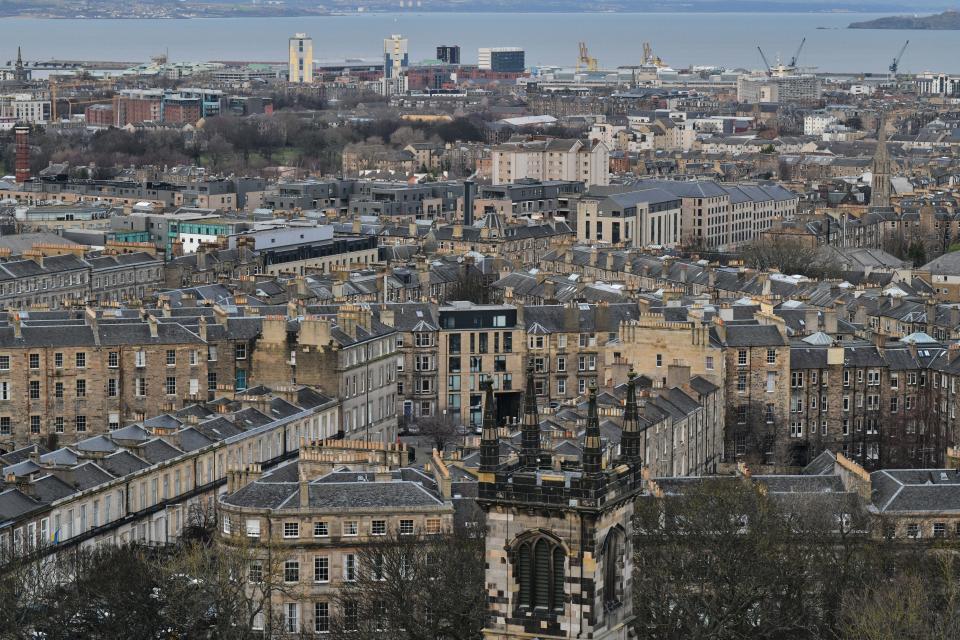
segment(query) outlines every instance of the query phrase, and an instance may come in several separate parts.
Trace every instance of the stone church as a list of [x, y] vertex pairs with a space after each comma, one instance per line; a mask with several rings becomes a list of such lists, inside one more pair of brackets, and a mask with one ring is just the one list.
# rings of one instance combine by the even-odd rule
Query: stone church
[[588, 418], [580, 464], [561, 463], [541, 448], [539, 422], [532, 366], [528, 366], [519, 461], [502, 462], [493, 389], [488, 382], [485, 393], [478, 500], [487, 517], [486, 559], [487, 621], [484, 631], [485, 640], [543, 639], [579, 637], [606, 640], [631, 638], [630, 624], [633, 618], [631, 592], [632, 558], [631, 525], [635, 499], [643, 486], [641, 471], [642, 454], [635, 385], [632, 374], [626, 403], [620, 457], [608, 468], [604, 468], [595, 388], [590, 390]]

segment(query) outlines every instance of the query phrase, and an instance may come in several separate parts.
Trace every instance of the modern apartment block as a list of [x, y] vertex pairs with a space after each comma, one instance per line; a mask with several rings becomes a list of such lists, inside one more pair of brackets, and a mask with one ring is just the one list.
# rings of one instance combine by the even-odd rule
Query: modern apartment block
[[428, 361], [425, 365], [436, 369], [439, 391], [444, 397], [441, 405], [446, 412], [459, 417], [464, 423], [480, 426], [483, 408], [483, 384], [490, 380], [497, 398], [500, 419], [519, 415], [522, 387], [524, 340], [522, 310], [508, 305], [490, 305], [476, 306], [466, 302], [458, 302], [448, 306], [441, 306], [438, 311], [437, 357], [435, 362]]
[[491, 182], [495, 185], [511, 183], [528, 179], [547, 181], [580, 181], [589, 186], [609, 184], [609, 150], [602, 142], [571, 139], [552, 139], [521, 142], [511, 142], [496, 146], [491, 151]]
[[36, 124], [45, 124], [49, 122], [51, 117], [51, 101], [46, 97], [29, 93], [19, 93], [7, 95], [0, 95], [0, 119], [10, 119], [16, 122]]
[[740, 76], [737, 80], [737, 96], [738, 102], [751, 104], [764, 103], [773, 103], [786, 105], [793, 104], [812, 104], [820, 100], [821, 94], [821, 81], [817, 76], [810, 74], [791, 74], [789, 75], [759, 76]]
[[461, 49], [459, 45], [441, 45], [436, 47], [436, 57], [441, 62], [452, 65], [459, 65], [461, 61]]
[[525, 69], [525, 53], [523, 49], [518, 47], [496, 47], [494, 48], [480, 48], [478, 51], [478, 68], [482, 70], [487, 70], [497, 72], [509, 72], [522, 73]]
[[[586, 213], [597, 207], [600, 215], [611, 226], [635, 206], [639, 215], [645, 211], [643, 201], [659, 202], [653, 197], [660, 193], [659, 203], [672, 217], [679, 201], [679, 227], [662, 225], [674, 224], [672, 218], [657, 222], [657, 227], [679, 232], [678, 236], [670, 235], [665, 237], [684, 246], [711, 249], [732, 250], [749, 242], [774, 226], [774, 222], [795, 217], [800, 197], [777, 183], [738, 183], [726, 184], [708, 180], [681, 181], [667, 180], [644, 180], [628, 187], [617, 187], [618, 194], [597, 190], [596, 194], [605, 198], [590, 198], [590, 191], [583, 197], [579, 206]], [[635, 233], [632, 246], [645, 246], [640, 243], [663, 244], [663, 236], [657, 233], [652, 235], [645, 230], [644, 234]], [[587, 240], [586, 230], [578, 214], [578, 237]], [[650, 212], [646, 224], [657, 217], [656, 212]], [[602, 239], [613, 243], [611, 234]], [[672, 195], [675, 200], [664, 197], [664, 193]], [[651, 190], [644, 196], [645, 189]]]
[[608, 244], [616, 246], [648, 247], [652, 246], [672, 248], [681, 244], [681, 197], [662, 189], [651, 188], [614, 194], [602, 197], [586, 195], [577, 204], [577, 240], [587, 243]]
[[222, 112], [223, 92], [216, 90], [187, 88], [175, 92], [162, 89], [129, 89], [118, 92], [113, 99], [114, 126], [121, 127], [132, 124], [138, 124], [146, 121], [187, 124], [193, 124], [202, 118], [218, 115]]
[[931, 95], [939, 96], [956, 97], [960, 94], [960, 76], [941, 73], [925, 72], [915, 77], [914, 82], [918, 94], [930, 96]]
[[297, 33], [289, 39], [289, 53], [288, 62], [289, 66], [288, 77], [289, 83], [308, 84], [313, 82], [314, 73], [313, 50], [313, 40], [304, 33]]

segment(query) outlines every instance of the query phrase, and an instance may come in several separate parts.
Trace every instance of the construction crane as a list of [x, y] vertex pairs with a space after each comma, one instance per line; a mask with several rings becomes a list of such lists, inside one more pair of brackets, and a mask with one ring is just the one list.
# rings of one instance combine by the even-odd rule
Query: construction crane
[[[49, 79], [49, 88], [51, 100], [51, 120], [55, 122], [58, 120], [58, 99], [61, 99], [59, 93], [62, 88], [68, 88], [72, 89], [94, 87], [92, 88], [101, 90], [113, 87], [114, 81], [109, 79], [80, 78], [76, 77], [69, 79], [63, 79], [52, 75]], [[70, 103], [73, 98], [61, 98]], [[72, 107], [68, 105], [68, 111], [72, 116]], [[105, 102], [103, 100], [89, 102]]]
[[772, 70], [770, 65], [765, 54], [760, 46], [757, 47], [766, 68], [766, 76], [772, 76]]
[[893, 60], [889, 68], [890, 73], [892, 78], [896, 77], [899, 67], [900, 61], [906, 49], [909, 44], [909, 40], [907, 40], [902, 47], [897, 55]]
[[804, 37], [801, 42], [792, 58], [791, 58], [790, 62], [788, 66], [795, 68], [797, 64], [800, 54], [806, 42], [806, 38]]
[[642, 64], [647, 65], [652, 65], [658, 67], [664, 67], [663, 59], [653, 54], [651, 43], [647, 42], [643, 42], [643, 51]]
[[578, 72], [585, 68], [588, 72], [595, 72], [599, 68], [597, 59], [590, 56], [585, 42], [579, 42], [579, 55], [577, 65], [577, 70]]

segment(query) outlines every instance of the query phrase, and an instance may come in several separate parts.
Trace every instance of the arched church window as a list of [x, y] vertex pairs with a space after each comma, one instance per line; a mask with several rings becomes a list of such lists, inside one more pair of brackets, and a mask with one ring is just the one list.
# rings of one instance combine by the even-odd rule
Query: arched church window
[[614, 609], [622, 604], [624, 595], [624, 569], [625, 537], [621, 528], [614, 528], [607, 534], [602, 551], [602, 555], [604, 571], [603, 582], [603, 596], [605, 609]]
[[515, 573], [519, 588], [517, 606], [524, 608], [544, 610], [553, 610], [562, 609], [564, 600], [565, 562], [565, 552], [559, 543], [545, 536], [538, 535], [523, 540], [515, 549]]

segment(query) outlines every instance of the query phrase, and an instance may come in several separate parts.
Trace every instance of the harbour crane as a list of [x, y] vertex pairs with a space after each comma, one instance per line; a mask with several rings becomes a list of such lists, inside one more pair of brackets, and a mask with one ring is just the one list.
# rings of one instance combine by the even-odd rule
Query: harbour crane
[[788, 66], [791, 67], [796, 67], [800, 54], [806, 42], [806, 38], [804, 37], [801, 42], [792, 58], [791, 58], [790, 62]]
[[757, 47], [766, 68], [766, 76], [772, 76], [772, 70], [770, 65], [765, 54], [760, 46]]
[[598, 70], [598, 62], [596, 58], [590, 56], [585, 42], [579, 42], [579, 54], [577, 66], [577, 71], [579, 71], [583, 68], [590, 72], [594, 72]]
[[661, 67], [665, 66], [662, 59], [654, 54], [651, 44], [648, 42], [643, 42], [643, 56], [641, 62], [645, 65], [652, 65], [657, 67]]
[[902, 57], [906, 49], [909, 44], [909, 39], [903, 45], [896, 57], [893, 60], [889, 68], [890, 74], [891, 72], [891, 77], [895, 78], [897, 74], [899, 68], [899, 64]]

